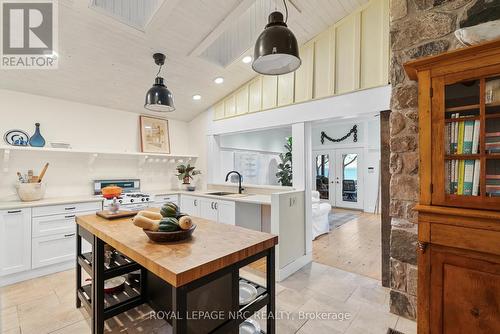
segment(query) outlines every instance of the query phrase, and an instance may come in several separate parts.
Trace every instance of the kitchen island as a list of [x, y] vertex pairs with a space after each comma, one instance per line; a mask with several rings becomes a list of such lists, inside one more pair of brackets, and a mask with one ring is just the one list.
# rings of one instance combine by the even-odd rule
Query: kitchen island
[[[192, 218], [197, 227], [191, 239], [174, 243], [162, 244], [152, 243], [140, 228], [134, 226], [131, 219], [106, 220], [95, 215], [77, 216], [77, 272], [76, 307], [84, 306], [92, 316], [92, 333], [104, 333], [104, 320], [144, 303], [148, 303], [157, 314], [171, 324], [173, 333], [238, 333], [239, 324], [259, 310], [266, 308], [267, 314], [271, 315], [267, 320], [267, 333], [275, 333], [275, 322], [273, 318], [275, 311], [275, 281], [274, 248], [278, 241], [276, 236], [235, 226], [230, 226], [198, 218]], [[239, 306], [239, 296], [240, 268], [266, 256], [267, 261], [266, 280], [266, 287], [250, 282], [258, 291], [258, 297], [247, 305]], [[122, 292], [111, 294], [104, 293], [104, 281], [113, 277], [120, 276], [136, 271], [140, 271], [140, 278], [138, 284], [128, 280]], [[112, 261], [105, 262], [105, 247], [106, 243], [117, 251]], [[82, 238], [92, 243], [92, 253], [82, 253]], [[82, 285], [82, 270], [87, 271], [93, 280], [91, 284]]]

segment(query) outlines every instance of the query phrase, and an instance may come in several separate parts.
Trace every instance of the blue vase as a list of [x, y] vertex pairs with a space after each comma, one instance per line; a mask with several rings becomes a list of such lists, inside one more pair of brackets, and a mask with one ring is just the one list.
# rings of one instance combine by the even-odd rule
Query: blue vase
[[45, 145], [45, 140], [41, 134], [40, 133], [40, 123], [35, 123], [36, 128], [35, 132], [31, 137], [29, 141], [30, 146], [35, 147], [44, 147]]

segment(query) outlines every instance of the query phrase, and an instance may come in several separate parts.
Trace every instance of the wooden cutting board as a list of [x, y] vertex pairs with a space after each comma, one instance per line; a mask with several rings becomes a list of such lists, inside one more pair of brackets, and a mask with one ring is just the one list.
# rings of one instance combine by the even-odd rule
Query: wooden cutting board
[[115, 213], [112, 213], [112, 212], [108, 210], [103, 210], [105, 211], [100, 211], [96, 212], [96, 215], [103, 218], [108, 219], [114, 219], [130, 217], [134, 216], [139, 212], [137, 211], [119, 211]]

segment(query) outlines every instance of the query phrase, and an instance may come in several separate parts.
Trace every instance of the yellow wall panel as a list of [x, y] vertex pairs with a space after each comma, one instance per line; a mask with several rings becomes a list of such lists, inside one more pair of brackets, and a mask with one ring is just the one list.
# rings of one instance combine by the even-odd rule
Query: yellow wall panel
[[275, 108], [277, 105], [277, 76], [262, 76], [262, 110], [266, 109]]
[[360, 56], [360, 13], [358, 12], [343, 19], [339, 24], [335, 26], [335, 93], [338, 94], [355, 90], [359, 88]]
[[255, 79], [249, 83], [249, 112], [256, 112], [262, 110], [262, 79], [260, 76]]
[[224, 118], [225, 114], [224, 103], [224, 101], [220, 101], [222, 102], [217, 103], [214, 108], [214, 119], [216, 119], [216, 120]]
[[230, 117], [235, 115], [236, 113], [236, 101], [234, 93], [224, 100], [225, 112], [225, 117]]
[[387, 83], [386, 70], [387, 72], [387, 61], [386, 49], [382, 46], [384, 42], [383, 33], [384, 35], [384, 4], [385, 0], [372, 0], [368, 5], [361, 13], [361, 38], [360, 61], [360, 88], [364, 88], [373, 87]]
[[249, 104], [249, 94], [248, 85], [244, 85], [241, 89], [236, 92], [236, 114], [241, 115], [239, 114], [244, 114], [248, 112]]
[[292, 104], [294, 101], [294, 72], [278, 76], [278, 106], [282, 106]]
[[335, 55], [333, 51], [333, 46], [334, 40], [330, 29], [327, 29], [316, 38], [314, 42], [314, 74], [313, 97], [318, 98], [329, 96], [333, 94], [333, 79], [334, 77], [333, 66], [335, 59]]
[[302, 63], [300, 67], [295, 72], [295, 93], [294, 102], [300, 102], [306, 101], [312, 99], [313, 85], [314, 57], [314, 43], [307, 43], [302, 47], [300, 49], [300, 56]]

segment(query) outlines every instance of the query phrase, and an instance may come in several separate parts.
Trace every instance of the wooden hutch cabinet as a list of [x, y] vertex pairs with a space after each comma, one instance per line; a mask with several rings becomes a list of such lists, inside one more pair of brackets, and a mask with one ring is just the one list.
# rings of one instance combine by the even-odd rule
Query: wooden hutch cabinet
[[418, 333], [477, 334], [500, 333], [500, 40], [490, 42], [405, 63], [406, 71], [411, 79], [418, 81], [420, 176], [420, 201], [416, 208], [419, 213], [418, 226]]

